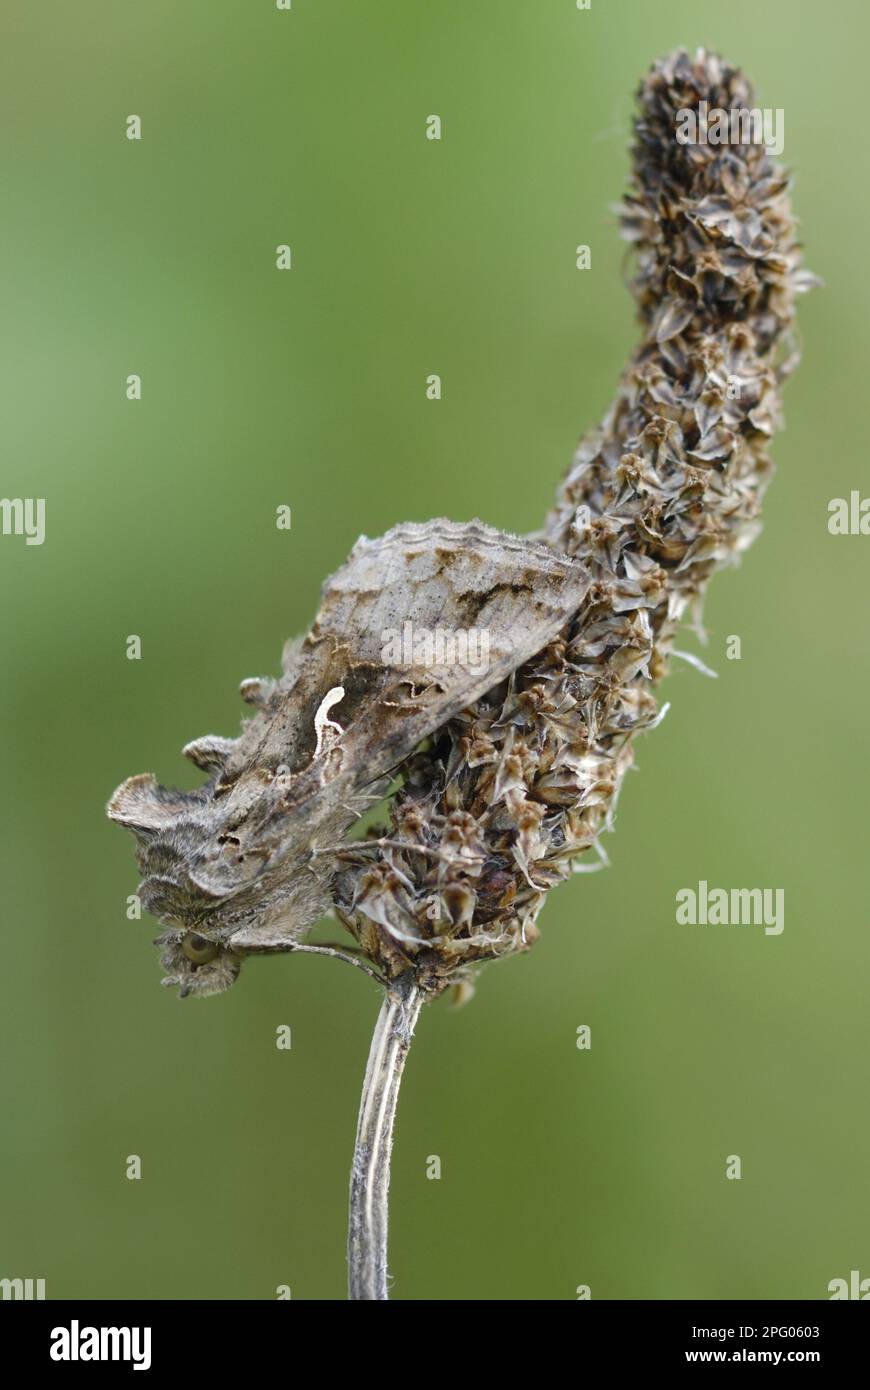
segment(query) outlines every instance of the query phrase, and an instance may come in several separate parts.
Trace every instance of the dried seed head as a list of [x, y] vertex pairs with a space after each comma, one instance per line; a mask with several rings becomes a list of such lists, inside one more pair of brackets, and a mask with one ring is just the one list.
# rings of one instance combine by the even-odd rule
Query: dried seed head
[[[681, 51], [657, 64], [642, 85], [633, 152], [634, 172], [621, 214], [623, 235], [636, 246], [634, 291], [644, 332], [602, 426], [581, 442], [541, 538], [582, 562], [593, 582], [579, 611], [554, 642], [441, 732], [394, 802], [385, 844], [340, 876], [334, 890], [339, 913], [383, 970], [395, 973], [414, 965], [433, 989], [450, 982], [471, 963], [528, 948], [537, 933], [534, 924], [549, 890], [609, 825], [637, 734], [659, 720], [651, 688], [666, 672], [675, 628], [714, 570], [733, 560], [757, 535], [760, 502], [771, 475], [767, 441], [780, 422], [779, 385], [798, 359], [790, 340], [795, 296], [814, 282], [802, 267], [784, 173], [773, 165], [763, 144], [681, 144], [676, 138], [678, 112], [685, 107], [753, 108], [753, 93], [741, 72], [703, 50], [693, 58]], [[475, 845], [474, 868], [450, 852], [459, 813], [468, 842]], [[369, 910], [373, 883], [379, 884], [376, 931]]]

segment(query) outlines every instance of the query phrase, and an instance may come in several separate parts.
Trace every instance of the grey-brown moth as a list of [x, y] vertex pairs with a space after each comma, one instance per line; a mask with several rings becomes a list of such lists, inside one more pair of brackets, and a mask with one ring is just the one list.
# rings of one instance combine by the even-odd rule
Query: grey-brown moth
[[[240, 693], [257, 710], [236, 740], [209, 735], [186, 745], [184, 753], [209, 775], [201, 789], [187, 792], [161, 787], [151, 773], [132, 777], [117, 789], [106, 808], [109, 817], [136, 835], [142, 904], [168, 927], [159, 939], [168, 980], [184, 993], [214, 994], [234, 982], [244, 954], [292, 949], [331, 906], [330, 885], [339, 851], [355, 819], [383, 793], [391, 776], [418, 744], [547, 645], [581, 605], [590, 585], [584, 565], [540, 543], [501, 532], [476, 520], [464, 525], [442, 519], [396, 527], [378, 540], [359, 539], [346, 563], [324, 584], [319, 611], [307, 636], [286, 646], [280, 680], [244, 680]], [[485, 633], [488, 659], [437, 664], [386, 649], [385, 634], [412, 630]]]

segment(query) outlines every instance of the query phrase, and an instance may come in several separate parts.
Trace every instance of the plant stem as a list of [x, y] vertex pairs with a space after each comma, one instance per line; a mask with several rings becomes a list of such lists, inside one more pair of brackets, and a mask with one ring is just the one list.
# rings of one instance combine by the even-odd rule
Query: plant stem
[[350, 1182], [348, 1253], [349, 1295], [350, 1300], [387, 1300], [387, 1259], [388, 1195], [394, 1119], [402, 1073], [424, 997], [409, 973], [387, 987], [373, 1034], [363, 1086]]

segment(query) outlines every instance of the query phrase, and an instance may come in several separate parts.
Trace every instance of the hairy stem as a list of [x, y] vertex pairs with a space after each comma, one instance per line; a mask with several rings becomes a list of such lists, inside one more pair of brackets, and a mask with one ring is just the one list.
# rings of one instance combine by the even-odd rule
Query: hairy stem
[[394, 982], [387, 988], [373, 1034], [362, 1092], [350, 1183], [348, 1252], [349, 1296], [351, 1300], [387, 1300], [387, 1275], [388, 1196], [394, 1119], [401, 1079], [413, 1032], [424, 998], [410, 974]]

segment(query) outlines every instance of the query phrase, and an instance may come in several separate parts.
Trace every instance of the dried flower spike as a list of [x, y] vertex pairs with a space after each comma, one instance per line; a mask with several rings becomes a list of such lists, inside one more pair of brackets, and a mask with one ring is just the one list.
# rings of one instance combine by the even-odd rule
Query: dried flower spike
[[677, 53], [655, 66], [642, 87], [635, 134], [633, 182], [622, 209], [622, 234], [636, 245], [638, 266], [634, 287], [644, 334], [623, 375], [603, 425], [581, 442], [541, 538], [582, 564], [591, 586], [576, 614], [549, 645], [445, 728], [406, 767], [406, 784], [394, 799], [384, 842], [337, 878], [336, 908], [367, 954], [389, 976], [411, 967], [426, 990], [457, 980], [466, 964], [525, 949], [537, 938], [536, 921], [549, 889], [566, 875], [609, 823], [632, 752], [632, 736], [660, 718], [650, 689], [665, 673], [675, 631], [689, 604], [697, 604], [711, 573], [736, 557], [756, 537], [761, 498], [771, 474], [767, 443], [780, 418], [779, 385], [798, 360], [791, 338], [795, 296], [814, 282], [801, 268], [785, 175], [773, 166], [763, 144], [679, 144], [676, 114], [706, 101], [711, 109], [753, 108], [753, 94], [742, 74], [714, 55]]

